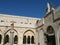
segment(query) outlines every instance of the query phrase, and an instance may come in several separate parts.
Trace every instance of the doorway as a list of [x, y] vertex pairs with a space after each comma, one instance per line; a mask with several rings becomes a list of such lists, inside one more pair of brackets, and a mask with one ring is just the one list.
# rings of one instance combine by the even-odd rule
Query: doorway
[[45, 34], [46, 40], [46, 44], [49, 45], [56, 45], [55, 34], [55, 32], [52, 26], [48, 26], [47, 29], [46, 33]]
[[56, 45], [55, 39], [55, 35], [50, 35], [52, 36], [46, 35], [47, 41], [47, 45]]

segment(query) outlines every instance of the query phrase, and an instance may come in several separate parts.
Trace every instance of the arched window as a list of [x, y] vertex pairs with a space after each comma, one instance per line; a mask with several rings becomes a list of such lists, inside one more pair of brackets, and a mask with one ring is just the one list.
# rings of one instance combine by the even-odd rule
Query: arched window
[[32, 36], [31, 39], [31, 44], [34, 44], [34, 36]]
[[23, 44], [26, 44], [26, 36], [23, 36]]
[[9, 35], [6, 35], [4, 39], [4, 44], [9, 43]]
[[14, 44], [17, 44], [18, 42], [18, 37], [19, 36], [15, 35], [14, 40]]
[[30, 44], [30, 36], [28, 36], [27, 41], [28, 44]]
[[[56, 45], [55, 34], [54, 30], [52, 26], [48, 26], [47, 28], [47, 32], [48, 34], [46, 34], [46, 41], [47, 45]], [[49, 34], [53, 34], [54, 35], [47, 35]]]
[[0, 45], [2, 40], [2, 35], [0, 33]]
[[49, 34], [54, 33], [54, 30], [52, 26], [48, 26], [47, 29], [47, 33], [51, 33]]

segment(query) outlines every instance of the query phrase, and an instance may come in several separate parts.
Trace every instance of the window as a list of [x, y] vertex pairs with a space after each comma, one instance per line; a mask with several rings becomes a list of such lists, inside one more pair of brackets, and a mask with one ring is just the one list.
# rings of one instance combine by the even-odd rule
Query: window
[[47, 29], [47, 33], [50, 33], [48, 34], [54, 33], [54, 30], [52, 26], [48, 26]]
[[26, 36], [23, 36], [23, 44], [26, 44]]
[[30, 36], [28, 36], [27, 41], [28, 44], [30, 44]]
[[4, 20], [1, 20], [1, 22], [4, 22]]
[[32, 36], [31, 39], [31, 44], [34, 44], [34, 36]]
[[0, 45], [2, 40], [2, 35], [0, 33]]
[[18, 42], [18, 38], [17, 34], [14, 38], [14, 44], [17, 44]]
[[[35, 43], [34, 40], [34, 32], [32, 30], [28, 30], [24, 32], [23, 37], [23, 44], [34, 44]], [[27, 36], [27, 34], [28, 34], [28, 35]]]
[[4, 39], [4, 44], [9, 43], [9, 35], [6, 35]]
[[38, 21], [37, 19], [36, 24], [38, 24], [39, 20]]

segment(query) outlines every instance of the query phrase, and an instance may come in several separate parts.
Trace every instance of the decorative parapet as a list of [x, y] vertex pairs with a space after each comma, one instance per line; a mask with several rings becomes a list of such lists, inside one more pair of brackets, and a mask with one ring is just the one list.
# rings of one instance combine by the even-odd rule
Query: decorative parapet
[[[18, 28], [23, 27], [24, 27], [27, 28], [25, 27], [30, 28], [35, 28], [35, 25], [31, 24], [26, 24], [14, 23], [14, 27], [20, 27]], [[0, 22], [0, 26], [4, 26], [2, 27], [6, 26], [10, 27], [11, 25], [11, 23], [5, 22]]]
[[4, 14], [0, 14], [0, 26], [9, 26], [9, 28], [13, 20], [14, 24], [14, 27], [27, 27], [32, 28], [36, 28], [36, 25], [35, 27], [36, 20], [40, 20], [40, 18], [35, 18], [29, 17], [17, 16]]

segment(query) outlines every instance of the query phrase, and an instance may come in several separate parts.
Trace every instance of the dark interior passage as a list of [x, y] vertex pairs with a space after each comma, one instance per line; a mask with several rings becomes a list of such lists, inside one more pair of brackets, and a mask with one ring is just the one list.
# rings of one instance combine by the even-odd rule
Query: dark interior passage
[[46, 36], [47, 40], [47, 45], [56, 45], [55, 39], [55, 35], [49, 36], [48, 35]]

